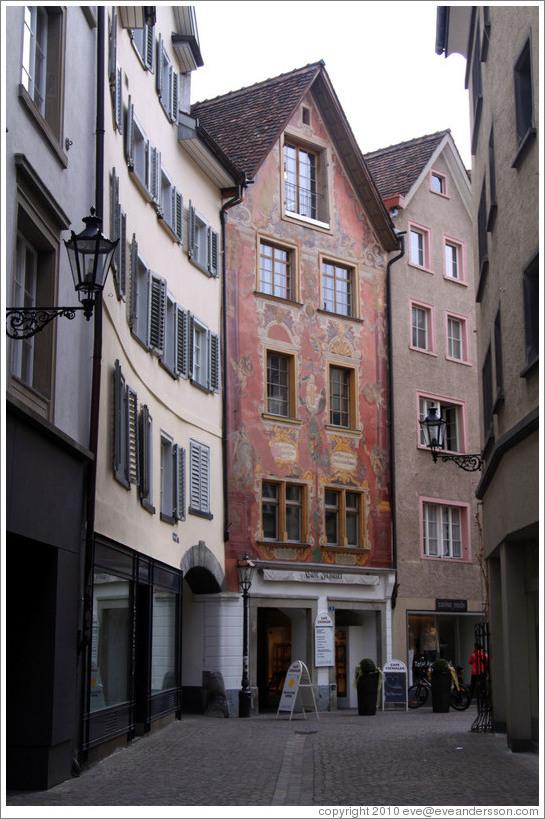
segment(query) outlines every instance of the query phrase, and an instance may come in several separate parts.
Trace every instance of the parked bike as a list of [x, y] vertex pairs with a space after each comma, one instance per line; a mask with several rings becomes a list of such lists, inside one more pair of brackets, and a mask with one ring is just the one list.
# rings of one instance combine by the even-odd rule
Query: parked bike
[[[423, 668], [416, 682], [408, 688], [408, 707], [414, 709], [424, 706], [427, 702], [431, 691], [430, 668]], [[450, 704], [452, 708], [459, 711], [466, 710], [469, 706], [471, 702], [471, 697], [469, 689], [461, 682], [452, 665], [450, 665], [452, 680], [450, 695]]]

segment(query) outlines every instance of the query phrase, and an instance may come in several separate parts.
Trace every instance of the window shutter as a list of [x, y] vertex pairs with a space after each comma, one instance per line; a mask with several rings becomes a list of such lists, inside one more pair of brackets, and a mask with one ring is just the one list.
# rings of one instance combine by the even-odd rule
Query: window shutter
[[216, 231], [209, 227], [208, 230], [208, 269], [210, 274], [216, 278], [218, 275], [218, 259], [219, 235]]
[[130, 299], [129, 322], [130, 327], [134, 329], [137, 325], [139, 296], [138, 277], [138, 244], [134, 233], [131, 244], [130, 271]]
[[145, 41], [144, 50], [144, 61], [147, 68], [153, 72], [154, 68], [154, 51], [153, 47], [154, 43], [154, 27], [146, 24], [144, 37]]
[[126, 214], [120, 209], [120, 227], [118, 249], [119, 247], [119, 271], [117, 276], [119, 297], [124, 299], [126, 292], [126, 273], [127, 259], [126, 224]]
[[131, 101], [131, 97], [129, 94], [127, 118], [127, 127], [125, 137], [125, 147], [127, 163], [130, 171], [134, 171], [134, 106]]
[[129, 488], [128, 477], [127, 425], [127, 390], [124, 378], [120, 367], [119, 360], [116, 359], [114, 371], [114, 444], [113, 463], [114, 477], [127, 488]]
[[188, 310], [188, 343], [187, 348], [188, 352], [187, 369], [187, 373], [190, 378], [193, 378], [194, 374], [193, 372], [194, 354], [194, 318], [192, 314]]
[[[114, 238], [119, 236], [119, 228], [117, 223], [118, 219], [119, 195], [119, 179], [116, 175], [116, 171], [113, 167], [110, 177], [109, 195], [110, 237]], [[114, 252], [113, 260], [114, 264], [112, 270], [116, 284], [118, 279], [120, 263], [119, 259], [120, 247], [119, 242]]]
[[178, 305], [176, 305], [176, 337], [175, 360], [175, 370], [176, 374], [187, 377], [188, 373], [188, 312]]
[[163, 91], [163, 74], [162, 70], [163, 66], [163, 40], [160, 34], [157, 41], [157, 58], [156, 87], [159, 97], [162, 97]]
[[161, 153], [157, 148], [150, 144], [149, 163], [150, 161], [149, 188], [149, 192], [151, 197], [155, 203], [160, 204], [160, 194], [159, 196], [160, 187], [161, 157]]
[[194, 249], [195, 227], [195, 211], [190, 200], [189, 204], [188, 213], [188, 255], [190, 259], [193, 255]]
[[175, 490], [174, 496], [175, 504], [174, 516], [178, 519], [185, 520], [185, 496], [186, 492], [185, 485], [185, 471], [186, 453], [184, 448], [175, 444], [175, 476], [174, 474]]
[[115, 84], [116, 78], [116, 61], [117, 39], [117, 13], [114, 6], [112, 12], [111, 23], [109, 33], [108, 71], [109, 82], [111, 86]]
[[164, 349], [165, 314], [166, 308], [166, 280], [159, 277], [150, 271], [149, 276], [149, 294], [148, 347], [163, 355]]
[[219, 392], [219, 335], [212, 333], [210, 334], [209, 355], [210, 390], [215, 392]]
[[172, 226], [175, 233], [180, 242], [183, 243], [183, 195], [174, 187], [172, 190]]
[[141, 499], [150, 499], [151, 483], [152, 451], [152, 420], [147, 405], [142, 405], [139, 417], [139, 426], [140, 470], [139, 493]]
[[178, 90], [179, 86], [179, 76], [177, 72], [172, 69], [172, 98], [171, 115], [171, 119], [175, 124], [178, 120], [178, 102], [179, 94]]
[[128, 479], [130, 483], [139, 484], [139, 452], [138, 419], [138, 404], [137, 395], [135, 391], [127, 386], [127, 431]]
[[197, 511], [201, 510], [200, 475], [200, 445], [193, 441], [190, 441], [190, 476], [189, 499], [190, 510], [192, 509]]
[[120, 134], [123, 134], [123, 103], [122, 99], [123, 83], [123, 77], [122, 68], [118, 68], [117, 71], [116, 85], [115, 102], [115, 123]]

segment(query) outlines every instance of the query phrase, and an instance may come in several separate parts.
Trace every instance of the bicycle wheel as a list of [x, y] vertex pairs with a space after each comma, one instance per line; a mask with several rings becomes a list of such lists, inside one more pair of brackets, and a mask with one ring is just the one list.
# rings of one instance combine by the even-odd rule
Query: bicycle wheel
[[418, 683], [408, 688], [408, 707], [414, 709], [422, 706], [426, 703], [428, 696], [428, 687], [420, 683]]
[[450, 704], [454, 709], [459, 711], [466, 710], [469, 706], [471, 702], [471, 698], [469, 690], [464, 685], [460, 684], [458, 690], [454, 687], [451, 689]]

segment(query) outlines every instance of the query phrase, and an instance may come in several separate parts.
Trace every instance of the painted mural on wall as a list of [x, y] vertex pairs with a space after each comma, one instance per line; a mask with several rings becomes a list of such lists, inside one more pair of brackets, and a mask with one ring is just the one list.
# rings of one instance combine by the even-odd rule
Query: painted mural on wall
[[[387, 365], [385, 342], [384, 290], [387, 256], [378, 243], [338, 156], [330, 144], [327, 150], [331, 208], [329, 231], [314, 229], [282, 217], [280, 142], [269, 155], [245, 195], [243, 203], [229, 211], [227, 245], [227, 283], [229, 372], [229, 435], [230, 543], [233, 554], [248, 547], [257, 557], [345, 565], [390, 566], [390, 516], [388, 486]], [[263, 539], [260, 501], [263, 478], [293, 480], [308, 486], [308, 539], [304, 544], [270, 542]], [[326, 546], [324, 518], [324, 487], [329, 486], [363, 491], [365, 500], [364, 543], [357, 549]], [[279, 299], [258, 292], [258, 236], [287, 243], [298, 250], [299, 286], [297, 301]], [[321, 255], [358, 265], [358, 318], [350, 319], [325, 311], [319, 303]], [[271, 348], [289, 352], [296, 361], [296, 419], [283, 419], [266, 414], [266, 354]], [[357, 387], [354, 430], [330, 425], [328, 401], [328, 363], [354, 369]], [[311, 134], [324, 138], [326, 134], [316, 110], [312, 105]], [[298, 113], [288, 128], [301, 127]]]

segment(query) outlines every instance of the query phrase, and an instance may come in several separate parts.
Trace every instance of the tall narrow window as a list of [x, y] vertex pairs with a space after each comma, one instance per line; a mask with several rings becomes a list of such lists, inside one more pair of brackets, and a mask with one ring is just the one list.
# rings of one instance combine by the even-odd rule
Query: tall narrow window
[[430, 255], [430, 234], [428, 229], [420, 226], [410, 226], [410, 232], [409, 259], [411, 264], [425, 269], [429, 270], [431, 266]]
[[537, 362], [539, 354], [539, 307], [540, 301], [539, 278], [539, 256], [537, 253], [532, 261], [523, 272], [524, 321], [526, 360], [526, 369], [530, 368]]
[[469, 362], [467, 331], [467, 323], [466, 319], [459, 316], [455, 316], [447, 314], [447, 358], [458, 361]]
[[519, 148], [530, 130], [534, 125], [532, 82], [531, 71], [530, 40], [527, 40], [516, 63], [514, 71], [515, 107], [516, 117], [516, 130], [517, 148]]
[[332, 425], [350, 428], [355, 426], [354, 409], [354, 371], [347, 368], [331, 365], [329, 371], [330, 405], [330, 424]]
[[294, 299], [292, 266], [292, 251], [264, 241], [260, 241], [259, 276], [259, 286], [261, 292], [281, 298], [288, 299]]
[[355, 316], [354, 292], [355, 290], [354, 284], [355, 270], [351, 268], [323, 260], [322, 269], [323, 308], [341, 315], [348, 316]]
[[285, 143], [284, 148], [285, 195], [285, 210], [314, 219], [318, 219], [317, 184], [317, 154], [294, 144]]
[[279, 481], [267, 481], [262, 482], [262, 495], [261, 499], [262, 511], [262, 531], [264, 539], [282, 542], [302, 543], [306, 538], [306, 528], [305, 524], [306, 508], [306, 487], [302, 485]]
[[491, 348], [489, 347], [485, 357], [481, 375], [482, 379], [482, 386], [483, 404], [482, 408], [483, 416], [483, 429], [485, 442], [489, 440], [494, 435], [493, 404], [493, 388]]
[[326, 545], [331, 546], [350, 548], [365, 548], [366, 543], [365, 536], [365, 497], [363, 493], [350, 491], [343, 489], [326, 488], [324, 493], [325, 527]]
[[272, 351], [267, 351], [267, 413], [287, 417], [292, 416], [293, 404], [292, 398], [293, 384], [293, 357]]
[[446, 277], [458, 281], [463, 281], [464, 277], [462, 263], [462, 246], [459, 244], [451, 240], [445, 240], [445, 273]]
[[431, 318], [431, 309], [420, 305], [412, 304], [412, 347], [424, 351], [431, 351], [432, 347]]
[[33, 6], [25, 6], [23, 18], [23, 43], [21, 65], [21, 85], [24, 91], [35, 107], [32, 113], [38, 111], [48, 124], [56, 139], [60, 141], [62, 132], [63, 88], [63, 41], [64, 12], [61, 7]]
[[494, 411], [497, 411], [504, 397], [503, 384], [503, 365], [502, 342], [501, 317], [500, 309], [499, 308], [495, 318], [494, 329], [494, 345], [495, 365], [496, 387], [496, 392], [494, 406]]

